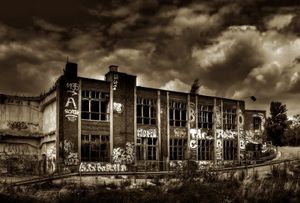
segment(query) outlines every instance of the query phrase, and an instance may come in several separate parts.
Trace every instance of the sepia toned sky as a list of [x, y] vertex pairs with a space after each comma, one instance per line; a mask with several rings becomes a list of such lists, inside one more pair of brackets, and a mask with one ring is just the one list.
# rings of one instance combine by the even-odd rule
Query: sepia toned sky
[[[280, 101], [287, 105], [289, 117], [299, 113], [300, 81], [300, 3], [296, 0], [212, 0], [208, 1], [178, 0], [92, 0], [30, 0], [24, 1], [10, 0], [0, 6], [0, 93], [36, 95], [52, 86], [62, 72], [67, 59], [79, 64], [79, 76], [102, 79], [110, 64], [119, 65], [121, 71], [138, 76], [138, 85], [188, 92], [194, 80], [198, 78], [201, 86], [199, 92], [201, 94], [218, 96], [246, 100], [246, 108], [268, 110], [271, 101]], [[258, 101], [253, 102], [248, 98], [254, 94]]]

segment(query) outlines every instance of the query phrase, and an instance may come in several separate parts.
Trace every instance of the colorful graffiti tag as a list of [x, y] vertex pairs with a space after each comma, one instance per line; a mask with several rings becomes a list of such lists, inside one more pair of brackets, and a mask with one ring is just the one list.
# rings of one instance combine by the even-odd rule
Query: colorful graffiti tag
[[79, 169], [79, 172], [122, 172], [127, 171], [127, 169], [126, 165], [117, 163], [113, 164], [109, 163], [95, 162], [81, 162]]

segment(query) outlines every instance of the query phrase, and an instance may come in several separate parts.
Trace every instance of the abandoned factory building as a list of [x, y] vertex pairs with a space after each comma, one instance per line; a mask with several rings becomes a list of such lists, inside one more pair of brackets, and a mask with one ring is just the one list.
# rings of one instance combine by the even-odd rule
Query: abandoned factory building
[[104, 80], [97, 80], [77, 76], [77, 64], [67, 62], [64, 73], [57, 81], [54, 87], [47, 92], [37, 97], [16, 96], [0, 94], [0, 173], [54, 173], [79, 171], [84, 172], [145, 170], [166, 170], [183, 160], [195, 160], [199, 166], [223, 165], [236, 163], [245, 158], [245, 151], [247, 143], [258, 143], [263, 132], [266, 112], [257, 110], [245, 110], [245, 101], [156, 89], [136, 86], [136, 76], [126, 74], [118, 71], [118, 66], [110, 66]]

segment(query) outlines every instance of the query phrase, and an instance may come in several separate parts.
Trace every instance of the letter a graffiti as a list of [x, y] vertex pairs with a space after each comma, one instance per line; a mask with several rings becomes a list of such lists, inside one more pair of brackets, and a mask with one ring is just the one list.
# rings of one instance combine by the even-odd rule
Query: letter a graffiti
[[70, 97], [69, 97], [65, 106], [65, 107], [69, 107], [70, 103], [72, 104], [75, 109], [77, 109], [77, 108], [74, 98]]

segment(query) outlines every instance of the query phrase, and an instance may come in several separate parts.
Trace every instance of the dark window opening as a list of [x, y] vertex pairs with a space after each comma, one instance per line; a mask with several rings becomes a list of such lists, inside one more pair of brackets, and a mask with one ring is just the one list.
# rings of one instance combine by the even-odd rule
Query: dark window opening
[[214, 141], [212, 140], [198, 140], [198, 160], [213, 160], [214, 158]]
[[236, 160], [237, 158], [237, 142], [233, 140], [224, 140], [223, 143], [223, 156], [224, 160]]
[[157, 138], [139, 138], [137, 139], [136, 148], [136, 156], [137, 160], [157, 160], [157, 149], [158, 147]]
[[170, 160], [183, 160], [185, 159], [185, 155], [187, 147], [187, 143], [186, 139], [170, 139]]
[[81, 140], [81, 157], [82, 161], [93, 161], [108, 162], [109, 160], [109, 136], [107, 135], [82, 135]]
[[187, 112], [186, 103], [180, 102], [175, 102], [171, 101], [169, 105], [169, 122], [170, 126], [183, 127], [185, 127], [187, 122]]
[[86, 90], [82, 91], [82, 100], [81, 115], [82, 119], [108, 121], [109, 119], [109, 94], [107, 93], [103, 93], [95, 91], [89, 91]]
[[138, 97], [140, 98], [137, 98], [137, 123], [141, 124], [154, 125], [156, 124], [156, 100], [152, 99], [148, 99], [142, 98]]
[[236, 109], [224, 108], [223, 113], [223, 129], [226, 130], [235, 130], [237, 128], [236, 123]]
[[261, 128], [261, 118], [257, 117], [253, 117], [253, 126], [254, 130], [260, 130]]
[[207, 106], [199, 105], [198, 108], [198, 128], [211, 129], [212, 129], [213, 123], [213, 106]]

